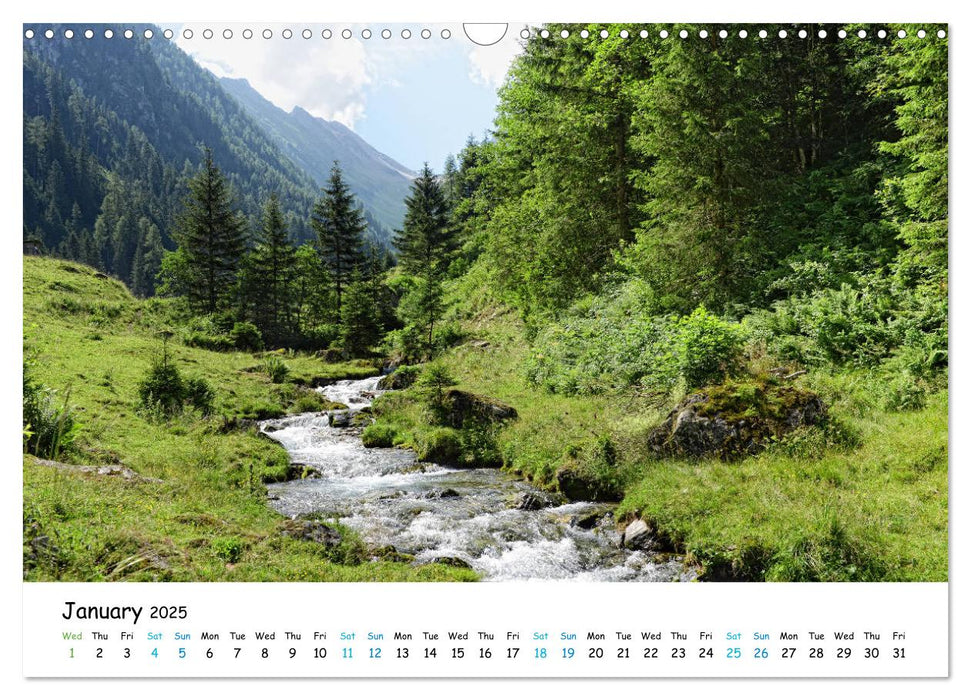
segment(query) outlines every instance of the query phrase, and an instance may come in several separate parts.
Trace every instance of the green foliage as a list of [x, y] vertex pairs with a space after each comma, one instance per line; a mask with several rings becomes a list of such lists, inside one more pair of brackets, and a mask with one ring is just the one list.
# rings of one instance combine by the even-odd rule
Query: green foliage
[[365, 447], [372, 448], [384, 448], [393, 447], [396, 442], [397, 434], [395, 430], [392, 426], [375, 423], [364, 428], [361, 435], [362, 441]]
[[381, 341], [381, 329], [377, 314], [378, 310], [373, 288], [374, 284], [364, 280], [358, 275], [354, 275], [347, 289], [341, 313], [341, 346], [351, 357], [365, 357], [371, 354], [374, 347]]
[[874, 274], [852, 276], [852, 282], [844, 282], [837, 288], [823, 288], [796, 295], [774, 304], [772, 312], [756, 312], [746, 320], [754, 338], [762, 339], [775, 355], [810, 365], [841, 364], [850, 363], [861, 366], [873, 366], [892, 355], [904, 353], [909, 357], [911, 369], [922, 373], [938, 371], [947, 365], [947, 306], [925, 287], [913, 289], [902, 286], [897, 278]]
[[436, 421], [440, 423], [444, 420], [446, 411], [445, 398], [446, 390], [450, 387], [455, 385], [456, 381], [445, 364], [438, 362], [428, 363], [423, 369], [420, 376], [416, 383], [416, 387]]
[[272, 383], [276, 384], [280, 384], [286, 381], [290, 373], [289, 369], [285, 362], [278, 356], [273, 354], [268, 354], [263, 360], [260, 365], [260, 370], [269, 377]]
[[446, 465], [459, 463], [463, 450], [461, 433], [458, 429], [443, 427], [421, 432], [414, 447], [419, 460]]
[[175, 363], [170, 360], [166, 350], [162, 355], [154, 359], [147, 373], [138, 384], [139, 406], [149, 415], [155, 415], [161, 418], [169, 418], [181, 412], [188, 403], [205, 416], [210, 414], [213, 408], [215, 394], [207, 382], [201, 377], [184, 378]]
[[718, 381], [737, 367], [745, 334], [740, 324], [720, 319], [701, 308], [684, 317], [654, 315], [654, 295], [641, 283], [627, 282], [612, 294], [585, 300], [577, 304], [557, 322], [549, 324], [536, 338], [534, 352], [526, 364], [527, 378], [550, 391], [567, 394], [593, 394], [641, 385], [652, 391], [669, 392], [681, 382], [690, 388]]
[[426, 163], [422, 171], [413, 183], [411, 193], [406, 200], [407, 210], [402, 230], [397, 232], [393, 242], [398, 251], [401, 269], [410, 277], [398, 307], [398, 314], [407, 330], [392, 339], [406, 360], [427, 359], [432, 356], [435, 345], [435, 326], [442, 316], [442, 282], [456, 245], [455, 229], [450, 221], [447, 201], [441, 185]]
[[895, 98], [894, 118], [899, 134], [898, 140], [881, 142], [880, 149], [894, 157], [898, 166], [885, 180], [881, 192], [882, 198], [904, 248], [895, 266], [897, 274], [909, 285], [929, 286], [941, 299], [947, 295], [948, 224], [948, 38], [922, 42], [917, 36], [918, 26], [906, 25], [907, 38], [891, 43], [886, 53], [885, 62], [872, 87], [878, 93], [887, 92]]
[[142, 409], [149, 412], [155, 411], [164, 416], [171, 416], [182, 409], [185, 401], [185, 387], [181, 374], [175, 364], [164, 357], [154, 360], [149, 371], [139, 384], [138, 389], [139, 398]]
[[255, 324], [247, 322], [235, 322], [229, 336], [235, 349], [254, 352], [264, 349], [263, 336], [259, 329]]
[[738, 364], [744, 338], [741, 328], [738, 324], [723, 320], [707, 312], [702, 306], [689, 315], [679, 319], [672, 330], [671, 339], [674, 351], [673, 359], [678, 376], [684, 380], [690, 389], [721, 381], [725, 376], [735, 370]]
[[210, 415], [214, 407], [215, 393], [206, 380], [201, 377], [189, 377], [184, 380], [184, 393], [185, 401], [197, 409], [205, 416]]
[[316, 391], [300, 391], [293, 403], [291, 408], [292, 412], [299, 413], [319, 412], [327, 410], [333, 405], [324, 395]]
[[193, 316], [185, 324], [182, 329], [182, 340], [185, 345], [215, 351], [229, 351], [235, 347], [235, 342], [229, 334], [222, 332], [212, 316]]
[[193, 307], [206, 313], [215, 313], [228, 307], [245, 247], [245, 222], [236, 211], [228, 182], [213, 160], [212, 151], [206, 148], [202, 170], [189, 182], [189, 194], [173, 235], [180, 247], [182, 263], [172, 270], [183, 277], [174, 284], [184, 292]]
[[382, 389], [397, 390], [407, 389], [412, 386], [421, 375], [422, 367], [415, 365], [401, 365], [392, 372], [384, 377], [379, 381], [378, 388]]
[[55, 392], [45, 387], [33, 378], [31, 366], [32, 361], [27, 359], [26, 349], [23, 365], [23, 423], [22, 430], [24, 451], [42, 458], [57, 460], [64, 453], [68, 453], [73, 449], [79, 426], [76, 421], [74, 410], [70, 405], [70, 390], [60, 402]]
[[220, 537], [212, 539], [212, 549], [215, 556], [229, 564], [234, 564], [239, 562], [246, 548], [244, 543], [238, 537]]
[[[242, 266], [240, 277], [241, 296], [246, 315], [254, 321], [262, 336], [260, 346], [264, 337], [272, 344], [280, 343], [290, 335], [294, 316], [294, 269], [296, 261], [296, 250], [290, 240], [286, 224], [277, 195], [273, 193], [266, 202], [255, 246], [247, 255]], [[260, 347], [248, 347], [240, 349], [256, 350]]]

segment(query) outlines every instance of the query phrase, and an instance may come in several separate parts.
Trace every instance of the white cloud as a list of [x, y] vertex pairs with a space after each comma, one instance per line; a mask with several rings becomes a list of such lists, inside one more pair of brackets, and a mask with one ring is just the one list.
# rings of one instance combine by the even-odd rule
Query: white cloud
[[[365, 25], [326, 25], [333, 32], [330, 40], [320, 37], [325, 25], [289, 26], [293, 33], [289, 40], [281, 37], [288, 25], [253, 24], [253, 38], [243, 39], [244, 25], [191, 24], [171, 27], [176, 31], [175, 42], [201, 65], [220, 77], [245, 78], [262, 95], [279, 107], [288, 111], [298, 105], [317, 117], [340, 122], [352, 128], [367, 115], [367, 94], [376, 88], [402, 85], [398, 78], [422, 62], [432, 59], [450, 60], [457, 55], [467, 55], [470, 81], [496, 88], [501, 85], [511, 62], [522, 50], [518, 37], [520, 26], [511, 24], [504, 39], [491, 46], [477, 46], [469, 41], [460, 25], [435, 25], [430, 39], [420, 39], [421, 25], [410, 27], [412, 39], [402, 40], [399, 35], [406, 25], [389, 25], [393, 39], [380, 38], [381, 25], [373, 25], [371, 39], [363, 39], [360, 34]], [[341, 38], [341, 30], [350, 28], [354, 36], [349, 39]], [[438, 37], [443, 30], [449, 31], [451, 38], [445, 42]], [[213, 38], [205, 39], [202, 32], [207, 28], [213, 31]], [[223, 39], [223, 30], [232, 29], [232, 39]], [[272, 39], [263, 39], [263, 29], [272, 31]], [[184, 38], [183, 29], [192, 30], [192, 39]], [[312, 32], [311, 38], [303, 39], [304, 28]]]
[[[350, 127], [365, 114], [365, 89], [376, 80], [375, 69], [360, 38], [344, 39], [338, 36], [324, 41], [320, 36], [321, 27], [309, 27], [313, 32], [312, 39], [304, 39], [297, 30], [288, 41], [280, 36], [284, 26], [269, 25], [275, 36], [269, 40], [263, 39], [259, 31], [268, 26], [261, 23], [260, 30], [249, 40], [241, 38], [241, 27], [233, 27], [234, 39], [222, 39], [222, 29], [210, 25], [188, 26], [193, 32], [193, 39], [185, 39], [180, 31], [175, 42], [199, 63], [219, 77], [246, 78], [255, 89], [274, 104], [288, 111], [298, 105], [315, 115], [330, 120], [336, 120]], [[201, 38], [204, 27], [212, 27], [216, 34], [210, 39]]]
[[518, 38], [519, 27], [515, 25], [510, 25], [505, 37], [500, 41], [490, 46], [473, 45], [468, 54], [470, 65], [469, 78], [477, 83], [498, 87], [502, 85], [509, 67], [514, 59], [522, 52], [523, 48]]

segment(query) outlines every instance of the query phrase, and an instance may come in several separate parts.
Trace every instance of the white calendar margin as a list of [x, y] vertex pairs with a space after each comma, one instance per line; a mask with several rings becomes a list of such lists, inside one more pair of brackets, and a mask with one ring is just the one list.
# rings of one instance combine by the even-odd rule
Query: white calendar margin
[[[718, 584], [557, 582], [498, 582], [473, 584], [206, 583], [29, 583], [24, 586], [24, 611], [31, 623], [24, 628], [25, 676], [36, 677], [604, 677], [947, 677], [947, 583]], [[83, 621], [65, 619], [68, 600], [76, 607], [130, 606], [143, 609], [137, 625], [130, 620]], [[151, 606], [186, 607], [185, 620], [150, 619]], [[658, 648], [657, 658], [643, 659], [643, 647]], [[799, 649], [793, 658], [780, 658], [783, 646]], [[853, 641], [837, 641], [835, 632], [853, 632]], [[849, 658], [837, 658], [839, 646], [853, 650]], [[275, 633], [273, 641], [258, 640], [256, 633]], [[810, 647], [823, 649], [822, 658], [810, 658]], [[781, 641], [782, 632], [797, 634], [797, 641]], [[314, 648], [326, 648], [326, 658], [315, 659]], [[712, 648], [711, 657], [699, 658], [699, 648]], [[408, 658], [397, 658], [396, 648], [408, 648]], [[894, 658], [893, 648], [905, 648], [905, 658]], [[589, 649], [602, 649], [603, 657], [589, 658]], [[684, 649], [684, 658], [671, 658], [672, 649]], [[202, 641], [202, 632], [218, 635], [218, 640]], [[755, 648], [767, 649], [767, 658], [756, 658]], [[739, 648], [739, 658], [728, 658], [728, 649]], [[424, 649], [436, 649], [435, 658], [424, 658]], [[478, 656], [483, 648], [491, 650], [489, 659]], [[880, 650], [866, 659], [866, 647]], [[867, 638], [865, 631], [879, 635], [879, 641]], [[518, 650], [515, 658], [507, 658], [510, 647]], [[620, 649], [628, 650], [629, 657], [617, 658]], [[452, 649], [462, 649], [462, 658], [455, 658]], [[395, 632], [410, 636], [395, 642]], [[450, 640], [449, 632], [468, 636]], [[645, 641], [642, 632], [659, 635]], [[94, 640], [92, 630], [105, 635]]]
[[[947, 21], [959, 40], [971, 25], [966, 8], [944, 0], [909, 0], [863, 1], [851, 4], [836, 0], [781, 6], [773, 0], [748, 0], [728, 4], [717, 0], [696, 0], [690, 4], [655, 4], [626, 0], [568, 7], [558, 0], [531, 0], [526, 13], [522, 0], [495, 0], [479, 5], [430, 0], [417, 4], [380, 0], [312, 7], [302, 0], [275, 0], [271, 12], [242, 9], [238, 2], [215, 0], [203, 4], [192, 0], [170, 0], [156, 7], [119, 0], [77, 3], [66, 0], [48, 0], [42, 4], [9, 4], [4, 6], [3, 78], [11, 92], [21, 85], [20, 25], [27, 21], [239, 21], [295, 19], [338, 21], [502, 21], [535, 18], [562, 21], [857, 21], [863, 16], [886, 21], [911, 21], [917, 18]], [[849, 693], [878, 693], [883, 698], [911, 698], [923, 689], [938, 697], [960, 696], [958, 683], [881, 681], [828, 681], [793, 684], [777, 680], [737, 681], [727, 684], [700, 680], [652, 681], [651, 692], [694, 690], [727, 698], [782, 692], [789, 698], [817, 697], [821, 691], [839, 697]], [[572, 681], [547, 681], [541, 690], [535, 683], [473, 684], [445, 680], [409, 684], [410, 693], [421, 687], [421, 697], [493, 698], [496, 692], [507, 692], [513, 687], [526, 692], [555, 692], [558, 698], [587, 698], [597, 690], [644, 692], [645, 687], [635, 681], [612, 683], [608, 686]], [[965, 399], [971, 389], [964, 368], [970, 319], [966, 316], [971, 299], [961, 278], [952, 275], [951, 290], [954, 317], [951, 326], [952, 354], [952, 425], [960, 425], [971, 416]], [[19, 569], [14, 563], [20, 555], [21, 494], [18, 488], [2, 490], [4, 573], [0, 585], [9, 611], [17, 607], [23, 588]], [[6, 212], [14, 212], [12, 227], [21, 211], [21, 115], [11, 108], [0, 117], [13, 152], [0, 170], [0, 196]], [[0, 638], [0, 666], [11, 690], [35, 698], [62, 697], [66, 690], [64, 684], [27, 683], [22, 676], [22, 639], [8, 626]], [[971, 659], [971, 644], [964, 642], [969, 619], [963, 597], [971, 570], [966, 557], [951, 559], [951, 659]], [[15, 235], [10, 237], [0, 265], [4, 304], [0, 304], [0, 323], [11, 328], [21, 321], [21, 258]], [[957, 40], [951, 44], [951, 114], [968, 114], [971, 91], [969, 52]], [[0, 439], [9, 456], [19, 449], [19, 433], [15, 421], [21, 408], [13, 403], [19, 389], [13, 372], [1, 376], [6, 399], [0, 404]], [[140, 699], [168, 698], [176, 688], [166, 683], [86, 682], [84, 692], [137, 693]], [[951, 133], [951, 190], [967, 173], [971, 151]], [[958, 507], [952, 509], [950, 533], [952, 553], [967, 539], [969, 520]], [[220, 685], [246, 698], [248, 691], [269, 692], [268, 684], [226, 680]], [[952, 466], [949, 493], [966, 502], [968, 477]], [[20, 354], [20, 338], [9, 332], [0, 351], [9, 368]], [[971, 261], [961, 236], [953, 236], [950, 250], [953, 269]], [[960, 465], [969, 452], [966, 441], [958, 434], [951, 444], [951, 465]], [[952, 231], [969, 219], [962, 200], [951, 197]], [[332, 681], [326, 685], [328, 692], [361, 692], [360, 681]], [[212, 692], [214, 686], [205, 680], [178, 683], [178, 692]], [[283, 684], [287, 692], [320, 688], [307, 681]], [[952, 682], [971, 675], [965, 663], [952, 666]], [[387, 683], [367, 684], [371, 692], [391, 692]]]

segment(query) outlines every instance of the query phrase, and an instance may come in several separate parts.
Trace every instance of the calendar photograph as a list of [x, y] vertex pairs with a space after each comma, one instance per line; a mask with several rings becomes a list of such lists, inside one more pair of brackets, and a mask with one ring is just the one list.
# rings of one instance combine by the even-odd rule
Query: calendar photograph
[[440, 582], [684, 582], [948, 582], [948, 25], [939, 24], [198, 24], [25, 24], [23, 28], [23, 581], [32, 582]]

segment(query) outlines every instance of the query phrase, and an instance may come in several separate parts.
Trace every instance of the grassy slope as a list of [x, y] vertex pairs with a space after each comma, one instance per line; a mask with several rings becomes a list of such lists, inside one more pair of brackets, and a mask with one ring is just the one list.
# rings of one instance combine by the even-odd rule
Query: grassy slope
[[[540, 484], [552, 488], [557, 467], [588, 458], [598, 437], [609, 435], [619, 451], [619, 470], [626, 494], [618, 512], [624, 517], [639, 515], [652, 521], [661, 533], [704, 567], [709, 578], [731, 577], [761, 580], [899, 580], [942, 581], [947, 579], [947, 393], [933, 395], [924, 410], [888, 414], [868, 400], [866, 374], [811, 375], [802, 380], [826, 398], [832, 416], [861, 438], [856, 449], [809, 444], [771, 449], [759, 456], [736, 463], [708, 460], [689, 462], [653, 460], [645, 450], [645, 434], [663, 415], [646, 401], [628, 396], [567, 397], [548, 394], [529, 386], [523, 379], [522, 364], [529, 351], [518, 323], [508, 314], [494, 314], [466, 325], [471, 338], [489, 341], [487, 349], [465, 344], [446, 353], [444, 361], [463, 388], [509, 402], [521, 415], [498, 438], [508, 466]], [[393, 424], [406, 443], [420, 440], [421, 414], [415, 405], [402, 405], [380, 419]]]
[[[284, 449], [251, 430], [220, 431], [224, 417], [279, 413], [301, 395], [293, 384], [274, 385], [258, 370], [259, 358], [247, 353], [217, 353], [180, 345], [177, 334], [167, 345], [185, 376], [202, 376], [216, 389], [216, 415], [207, 421], [192, 413], [164, 423], [150, 422], [136, 410], [137, 384], [162, 346], [156, 330], [173, 327], [170, 303], [161, 300], [135, 301], [122, 284], [74, 263], [28, 257], [24, 259], [24, 336], [35, 359], [34, 376], [75, 407], [80, 424], [79, 451], [62, 459], [91, 465], [121, 462], [145, 477], [160, 479], [160, 483], [87, 476], [42, 466], [26, 455], [23, 462], [25, 526], [30, 522], [32, 536], [47, 535], [59, 552], [52, 560], [25, 573], [28, 578], [82, 580], [467, 580], [472, 573], [440, 566], [417, 567], [388, 561], [341, 566], [341, 555], [326, 555], [320, 546], [282, 536], [278, 530], [284, 519], [265, 505], [262, 477], [278, 477], [289, 463]], [[374, 369], [360, 364], [326, 365], [311, 356], [287, 357], [293, 378], [367, 376]]]

